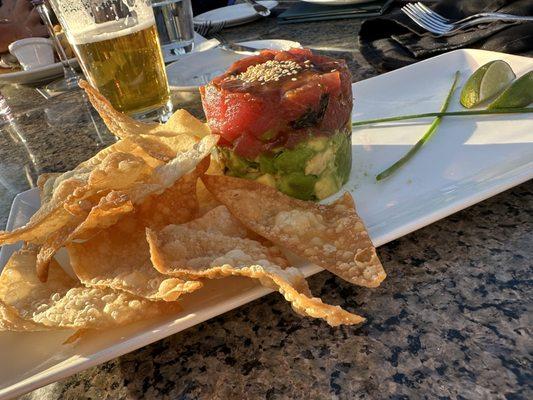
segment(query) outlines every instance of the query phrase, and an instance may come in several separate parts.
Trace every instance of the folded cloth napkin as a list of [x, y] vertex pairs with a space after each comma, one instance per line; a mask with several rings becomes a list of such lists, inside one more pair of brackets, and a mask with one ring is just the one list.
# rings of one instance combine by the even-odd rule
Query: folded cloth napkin
[[[365, 21], [362, 25], [359, 34], [359, 39], [361, 52], [368, 62], [381, 72], [392, 70], [441, 53], [460, 48], [475, 48], [529, 56], [533, 56], [533, 22], [515, 23], [494, 22], [469, 28], [450, 36], [436, 37], [417, 25], [408, 17], [399, 10], [408, 1], [396, 1], [390, 14]], [[446, 17], [454, 20], [482, 12], [499, 12], [517, 15], [533, 15], [533, 0], [470, 0], [466, 1], [446, 0], [429, 2], [424, 0], [424, 4]]]
[[309, 3], [301, 1], [296, 3], [282, 13], [278, 17], [278, 22], [282, 24], [287, 23], [291, 23], [315, 21], [348, 18], [364, 18], [382, 15], [394, 0], [374, 0], [368, 2], [353, 4], [332, 5], [324, 4]]

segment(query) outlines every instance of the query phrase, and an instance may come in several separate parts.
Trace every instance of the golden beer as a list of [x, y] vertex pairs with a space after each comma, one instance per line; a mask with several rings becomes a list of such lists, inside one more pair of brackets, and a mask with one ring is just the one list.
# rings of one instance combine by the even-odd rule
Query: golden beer
[[83, 70], [90, 83], [98, 89], [111, 103], [115, 108], [126, 113], [140, 115], [164, 107], [169, 101], [170, 96], [165, 69], [155, 24], [151, 23], [149, 25], [143, 24], [116, 32], [100, 34], [98, 28], [92, 31], [87, 31], [82, 35], [77, 37], [73, 44]]

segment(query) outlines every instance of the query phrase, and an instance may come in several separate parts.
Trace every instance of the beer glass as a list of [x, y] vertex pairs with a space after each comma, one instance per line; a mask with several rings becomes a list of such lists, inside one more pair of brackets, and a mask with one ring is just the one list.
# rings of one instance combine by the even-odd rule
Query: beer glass
[[91, 84], [99, 90], [110, 102], [117, 109], [138, 118], [144, 119], [159, 118], [163, 120], [169, 116], [172, 110], [167, 78], [150, 0], [50, 0], [52, 7], [65, 31], [68, 39], [73, 47], [85, 75]]

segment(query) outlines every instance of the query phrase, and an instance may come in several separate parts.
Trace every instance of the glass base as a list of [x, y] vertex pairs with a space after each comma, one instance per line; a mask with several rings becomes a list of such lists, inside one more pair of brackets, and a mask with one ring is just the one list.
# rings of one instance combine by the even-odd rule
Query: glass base
[[52, 96], [55, 94], [61, 93], [73, 90], [79, 90], [78, 81], [77, 77], [74, 79], [68, 79], [62, 78], [58, 80], [52, 82], [46, 85], [43, 89], [47, 91], [50, 96]]
[[178, 59], [183, 55], [188, 53], [192, 51], [194, 47], [193, 41], [187, 41], [183, 42], [178, 42], [167, 44], [162, 45], [161, 48], [165, 62], [169, 62], [174, 61]]
[[154, 109], [142, 111], [137, 113], [128, 114], [133, 118], [137, 120], [144, 121], [158, 121], [162, 123], [166, 122], [169, 119], [173, 112], [173, 105], [170, 99], [162, 106], [158, 107]]

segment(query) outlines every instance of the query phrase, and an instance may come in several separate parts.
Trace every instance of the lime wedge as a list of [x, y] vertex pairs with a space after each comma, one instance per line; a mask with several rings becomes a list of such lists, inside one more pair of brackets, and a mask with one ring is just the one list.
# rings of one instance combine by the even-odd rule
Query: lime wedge
[[491, 103], [486, 107], [489, 109], [514, 108], [519, 108], [528, 106], [531, 103], [533, 103], [533, 70], [528, 72], [516, 80]]
[[515, 75], [510, 66], [505, 61], [499, 60], [495, 60], [485, 64], [476, 70], [469, 78], [465, 84], [461, 92], [460, 99], [461, 104], [468, 109], [496, 95], [510, 85], [515, 78]]

